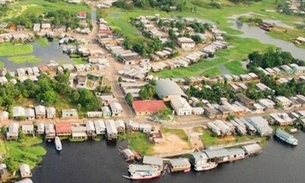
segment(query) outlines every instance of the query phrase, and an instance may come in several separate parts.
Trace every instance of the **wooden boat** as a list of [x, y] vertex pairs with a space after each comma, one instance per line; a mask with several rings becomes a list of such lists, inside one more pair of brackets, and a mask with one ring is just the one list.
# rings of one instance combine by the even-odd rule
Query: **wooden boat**
[[135, 180], [140, 180], [151, 179], [156, 178], [161, 176], [161, 171], [159, 166], [149, 165], [131, 164], [130, 164], [128, 168], [129, 176], [125, 175], [123, 175], [123, 177], [128, 179]]
[[60, 138], [57, 136], [56, 136], [54, 141], [55, 143], [55, 147], [57, 151], [61, 151], [62, 149], [62, 144]]
[[298, 145], [298, 140], [293, 136], [283, 130], [279, 128], [278, 128], [275, 133], [275, 136], [282, 140], [283, 141], [291, 145], [296, 146]]

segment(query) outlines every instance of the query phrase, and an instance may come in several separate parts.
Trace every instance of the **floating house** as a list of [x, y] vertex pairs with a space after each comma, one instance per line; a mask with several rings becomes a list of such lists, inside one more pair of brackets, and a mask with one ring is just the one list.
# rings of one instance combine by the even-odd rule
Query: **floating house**
[[126, 161], [133, 161], [135, 158], [135, 154], [129, 149], [126, 149], [122, 150], [122, 153]]
[[16, 183], [33, 183], [33, 182], [30, 178], [27, 178], [23, 179], [19, 181], [15, 182]]
[[45, 138], [48, 139], [54, 139], [56, 135], [55, 130], [54, 124], [50, 123], [51, 124], [45, 124], [45, 136], [46, 134]]
[[72, 135], [72, 139], [87, 139], [88, 137], [86, 130], [87, 130], [87, 127], [83, 125], [81, 126], [82, 125], [78, 125], [76, 126], [72, 126], [71, 129]]
[[189, 159], [183, 158], [178, 158], [176, 159], [171, 159], [169, 160], [170, 164], [170, 168], [171, 172], [176, 172], [180, 171], [189, 172], [191, 169], [191, 165], [189, 161], [187, 160]]
[[21, 178], [25, 178], [32, 177], [32, 172], [31, 174], [30, 166], [27, 164], [21, 164], [19, 170], [20, 170], [20, 174]]
[[21, 130], [23, 134], [28, 135], [34, 135], [34, 125], [32, 124], [25, 124], [21, 126]]
[[118, 135], [118, 133], [117, 129], [113, 120], [107, 120], [105, 121], [106, 131], [107, 139], [110, 140], [116, 140]]
[[96, 132], [95, 131], [96, 135], [101, 135], [105, 134], [106, 130], [105, 124], [103, 120], [95, 120], [94, 123], [95, 128]]
[[258, 154], [262, 152], [262, 147], [259, 145], [255, 143], [256, 144], [251, 144], [242, 146], [242, 150], [243, 148], [245, 152], [245, 155], [251, 156], [249, 155], [254, 155]]
[[245, 151], [241, 148], [231, 148], [233, 149], [228, 149], [228, 158], [230, 162], [238, 160], [246, 158], [245, 157]]
[[159, 169], [162, 170], [163, 168], [163, 159], [158, 157], [150, 156], [144, 156], [143, 159], [142, 163], [148, 165], [154, 165], [159, 166]]
[[94, 125], [95, 124], [91, 121], [86, 121], [85, 123], [86, 127], [86, 131], [89, 137], [90, 136], [95, 136], [96, 135], [95, 132], [96, 131]]
[[61, 123], [63, 124], [55, 124], [55, 131], [57, 136], [62, 137], [66, 137], [71, 136], [71, 124], [65, 123]]
[[37, 129], [36, 130], [37, 134], [41, 135], [44, 134], [44, 127], [45, 129], [44, 123], [40, 123], [42, 122], [38, 123], [37, 124]]

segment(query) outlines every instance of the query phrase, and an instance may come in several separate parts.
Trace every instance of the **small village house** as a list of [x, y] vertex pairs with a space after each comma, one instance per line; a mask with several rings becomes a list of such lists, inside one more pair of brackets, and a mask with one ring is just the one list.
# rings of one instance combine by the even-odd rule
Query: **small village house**
[[21, 132], [26, 135], [34, 135], [34, 125], [32, 124], [23, 124], [25, 125], [21, 125]]
[[167, 79], [161, 79], [156, 81], [156, 92], [159, 98], [166, 102], [169, 101], [170, 101], [171, 98], [177, 97], [181, 97], [181, 96], [186, 98], [187, 96], [179, 86], [177, 83], [171, 80]]
[[136, 122], [135, 122], [132, 120], [127, 120], [126, 123], [126, 127], [128, 130], [137, 131], [140, 129], [140, 124]]
[[210, 119], [215, 119], [217, 115], [217, 110], [214, 108], [210, 108], [212, 107], [205, 106], [204, 108], [203, 106], [204, 112], [204, 114]]
[[57, 136], [62, 137], [66, 137], [71, 136], [71, 124], [67, 123], [63, 123], [61, 124], [55, 124], [55, 131]]
[[30, 166], [27, 164], [21, 164], [19, 169], [21, 178], [27, 178], [32, 177], [32, 172], [31, 174]]
[[53, 107], [47, 107], [46, 110], [46, 118], [49, 119], [54, 119], [56, 116], [56, 109]]
[[137, 116], [138, 115], [150, 115], [158, 113], [161, 110], [166, 109], [166, 107], [163, 101], [161, 100], [136, 100], [132, 102], [132, 106]]
[[122, 150], [122, 153], [126, 161], [133, 161], [135, 158], [135, 154], [129, 149], [126, 149]]
[[33, 182], [30, 178], [26, 178], [21, 180], [20, 180], [14, 183], [33, 183]]
[[139, 124], [139, 130], [140, 130], [144, 133], [148, 134], [149, 133], [153, 130], [153, 128], [151, 124]]
[[149, 141], [153, 143], [160, 143], [164, 141], [164, 138], [161, 131], [150, 131], [148, 135], [149, 135]]
[[111, 108], [112, 116], [121, 116], [122, 112], [123, 114], [123, 109], [120, 103], [116, 102], [113, 102], [109, 104], [110, 110]]
[[144, 156], [143, 158], [143, 162], [141, 163], [148, 165], [152, 165], [159, 166], [159, 169], [162, 170], [163, 166], [163, 159], [159, 157], [148, 156]]
[[35, 113], [34, 109], [30, 108], [26, 108], [25, 111], [25, 118], [28, 120], [34, 120], [35, 118]]
[[85, 125], [81, 125], [77, 124], [76, 125], [72, 125], [71, 127], [72, 139], [80, 139], [84, 140], [88, 139], [87, 128]]
[[38, 125], [37, 126], [36, 131], [38, 135], [40, 135], [44, 134], [44, 131], [45, 127], [44, 123], [40, 122], [36, 124]]
[[46, 110], [44, 106], [40, 105], [39, 105], [35, 107], [35, 111], [36, 119], [44, 119], [46, 116]]
[[87, 118], [102, 118], [103, 116], [103, 112], [101, 111], [88, 111], [87, 114]]
[[114, 122], [118, 132], [121, 133], [125, 131], [125, 124], [123, 120], [115, 120]]
[[292, 101], [286, 97], [282, 96], [276, 96], [275, 99], [276, 97], [276, 102], [282, 105], [284, 109], [286, 109], [290, 107], [291, 107], [292, 103]]
[[194, 49], [194, 48], [196, 44], [191, 38], [184, 37], [181, 37], [177, 38], [177, 44], [184, 50], [190, 50]]
[[7, 132], [6, 136], [8, 140], [17, 140], [19, 136], [19, 125], [18, 123], [12, 122], [13, 123], [9, 123], [8, 131]]
[[23, 107], [19, 106], [14, 106], [12, 110], [13, 112], [13, 113], [12, 115], [13, 119], [18, 120], [21, 118], [25, 117], [25, 109]]
[[101, 107], [101, 108], [103, 115], [104, 118], [108, 118], [111, 117], [111, 111], [109, 107], [110, 106], [105, 106]]
[[86, 128], [86, 134], [87, 132], [88, 136], [93, 137], [97, 134], [95, 133], [96, 131], [94, 124], [92, 121], [87, 121], [85, 122]]
[[236, 96], [239, 102], [241, 102], [244, 106], [248, 107], [252, 107], [254, 103], [255, 102], [243, 94], [242, 93], [238, 93], [237, 95], [236, 93]]
[[294, 121], [287, 113], [271, 113], [270, 116], [275, 123], [281, 126], [293, 125]]
[[46, 134], [45, 138], [48, 139], [54, 139], [56, 135], [55, 128], [54, 124], [50, 123], [51, 124], [45, 124], [45, 136]]
[[185, 171], [184, 172], [190, 171], [191, 167], [191, 165], [188, 159], [186, 158], [178, 158], [174, 159], [171, 159], [169, 160], [170, 164], [170, 168], [171, 172]]
[[0, 179], [4, 180], [8, 178], [9, 176], [8, 168], [7, 168], [6, 164], [2, 163], [0, 165]]
[[6, 111], [0, 111], [0, 122], [7, 121], [9, 118], [9, 113]]
[[78, 118], [78, 114], [76, 109], [62, 109], [62, 118], [71, 119], [73, 119]]

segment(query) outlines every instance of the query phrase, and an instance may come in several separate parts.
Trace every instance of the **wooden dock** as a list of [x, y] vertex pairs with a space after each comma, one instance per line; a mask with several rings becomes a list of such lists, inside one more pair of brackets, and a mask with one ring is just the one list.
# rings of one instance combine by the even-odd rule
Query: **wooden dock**
[[190, 149], [192, 150], [183, 150], [174, 152], [166, 153], [158, 154], [154, 156], [162, 158], [170, 157], [179, 156], [192, 153], [196, 150], [194, 149]]
[[258, 143], [262, 141], [262, 139], [256, 139], [252, 140], [243, 142], [237, 142], [226, 144], [224, 144], [212, 146], [205, 147], [205, 149], [217, 149], [228, 148], [233, 147], [246, 145], [251, 144]]

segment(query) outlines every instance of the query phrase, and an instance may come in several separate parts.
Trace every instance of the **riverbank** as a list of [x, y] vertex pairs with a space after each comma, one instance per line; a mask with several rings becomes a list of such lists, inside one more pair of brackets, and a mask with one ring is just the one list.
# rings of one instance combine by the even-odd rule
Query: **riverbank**
[[46, 153], [46, 149], [41, 145], [43, 141], [41, 137], [34, 137], [24, 136], [19, 139], [20, 140], [14, 141], [6, 141], [0, 140], [0, 152], [2, 156], [2, 160], [6, 165], [10, 173], [9, 178], [12, 179], [19, 177], [18, 170], [19, 170], [19, 166], [23, 163], [30, 165], [31, 168], [33, 168], [37, 165], [41, 163], [43, 157]]

